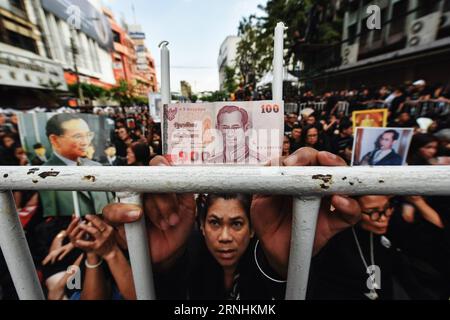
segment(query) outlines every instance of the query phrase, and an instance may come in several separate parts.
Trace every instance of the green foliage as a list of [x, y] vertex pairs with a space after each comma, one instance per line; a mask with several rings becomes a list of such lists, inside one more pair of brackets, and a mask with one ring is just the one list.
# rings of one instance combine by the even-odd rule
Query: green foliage
[[[238, 27], [238, 35], [242, 38], [238, 46], [236, 64], [240, 78], [244, 85], [250, 84], [254, 84], [272, 68], [274, 32], [277, 22], [283, 22], [287, 28], [285, 40], [284, 44], [286, 49], [290, 49], [296, 41], [304, 39], [308, 23], [309, 13], [314, 4], [320, 4], [324, 6], [326, 18], [319, 24], [314, 44], [332, 44], [340, 41], [340, 36], [342, 28], [342, 12], [336, 12], [332, 1], [316, 0], [270, 0], [264, 5], [259, 5], [258, 8], [264, 14], [256, 16], [255, 14], [242, 18]], [[294, 50], [286, 50], [285, 60], [288, 64], [294, 56]], [[305, 57], [304, 63], [311, 59]]]
[[236, 68], [234, 67], [226, 66], [224, 71], [225, 71], [224, 87], [226, 92], [230, 94], [235, 92], [238, 86], [238, 84], [236, 78]]
[[134, 86], [124, 80], [121, 80], [118, 85], [110, 90], [112, 99], [120, 103], [121, 106], [128, 106], [133, 104], [134, 94]]
[[[148, 97], [136, 96], [135, 91], [135, 86], [123, 80], [116, 86], [109, 90], [92, 84], [84, 83], [80, 84], [83, 91], [83, 96], [92, 100], [101, 100], [105, 101], [112, 100], [119, 102], [121, 106], [128, 106], [136, 104], [139, 105], [148, 105]], [[73, 84], [68, 86], [70, 91], [74, 96], [78, 96], [78, 84]]]
[[198, 96], [194, 94], [193, 94], [190, 99], [192, 103], [196, 103], [198, 99]]

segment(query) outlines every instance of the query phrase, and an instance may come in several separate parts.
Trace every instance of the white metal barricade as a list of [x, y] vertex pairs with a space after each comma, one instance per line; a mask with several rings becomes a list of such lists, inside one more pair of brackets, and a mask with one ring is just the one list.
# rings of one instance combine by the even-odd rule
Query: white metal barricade
[[[20, 299], [44, 299], [31, 256], [15, 207], [11, 190], [117, 191], [123, 201], [139, 204], [141, 201], [138, 193], [146, 192], [161, 193], [203, 192], [208, 193], [247, 193], [282, 194], [294, 196], [292, 233], [286, 299], [305, 299], [316, 224], [321, 197], [336, 194], [359, 195], [370, 194], [417, 195], [450, 195], [450, 167], [350, 167], [216, 167], [171, 167], [95, 167], [36, 167], [0, 167], [0, 244], [17, 292]], [[155, 299], [150, 257], [148, 251], [144, 220], [126, 226], [126, 231], [134, 282], [138, 299]], [[283, 49], [284, 27], [283, 23], [278, 23], [275, 32], [272, 93], [273, 99], [279, 101], [283, 99]], [[163, 104], [170, 103], [170, 59], [167, 41], [161, 45], [161, 91]], [[348, 113], [348, 105], [344, 112]], [[301, 103], [300, 110], [304, 107]]]
[[[203, 193], [240, 193], [284, 194], [294, 196], [292, 233], [286, 299], [305, 299], [316, 224], [321, 197], [337, 194], [357, 195], [370, 194], [409, 195], [450, 195], [450, 167], [436, 166], [426, 167], [398, 166], [393, 167], [216, 167], [212, 171], [210, 167], [121, 167], [119, 171], [117, 167], [40, 167], [30, 171], [30, 167], [0, 167], [0, 244], [20, 299], [44, 299], [33, 262], [21, 227], [10, 190], [44, 190], [111, 191], [167, 193], [171, 192], [180, 193], [194, 192]], [[152, 275], [136, 271], [151, 270], [149, 255], [138, 260], [131, 260], [135, 283], [139, 283], [142, 293], [138, 299], [154, 298], [153, 292]], [[147, 242], [145, 233], [134, 230], [130, 236], [134, 236], [133, 244], [129, 244], [130, 256], [143, 255], [142, 244]]]
[[345, 101], [339, 101], [337, 104], [337, 114], [342, 113], [343, 113], [346, 115], [344, 116], [348, 116], [349, 110], [349, 102]]

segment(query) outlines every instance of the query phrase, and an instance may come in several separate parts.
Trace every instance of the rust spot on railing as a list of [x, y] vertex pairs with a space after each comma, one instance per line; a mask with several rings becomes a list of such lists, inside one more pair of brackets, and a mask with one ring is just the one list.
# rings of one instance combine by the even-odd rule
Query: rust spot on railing
[[86, 181], [94, 182], [96, 181], [96, 177], [92, 175], [88, 175], [88, 176], [83, 177], [83, 180], [88, 180]]
[[43, 180], [44, 179], [48, 177], [57, 177], [59, 174], [59, 172], [55, 171], [45, 171], [47, 172], [43, 172], [39, 174], [39, 178], [40, 176]]
[[326, 190], [330, 188], [332, 183], [333, 183], [332, 179], [332, 175], [316, 175], [312, 176], [312, 179], [317, 180], [321, 180], [324, 182], [320, 184], [320, 187], [325, 190]]
[[33, 174], [40, 170], [39, 168], [32, 168], [31, 170], [30, 168], [27, 174], [28, 175]]

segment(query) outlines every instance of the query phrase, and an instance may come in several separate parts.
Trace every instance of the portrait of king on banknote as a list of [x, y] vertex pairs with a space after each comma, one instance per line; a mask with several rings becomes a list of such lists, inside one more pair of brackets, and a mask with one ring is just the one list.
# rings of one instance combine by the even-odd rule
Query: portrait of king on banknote
[[163, 133], [163, 153], [173, 165], [262, 165], [273, 159], [281, 156], [283, 136], [284, 107], [283, 102], [266, 101], [250, 102], [224, 102], [192, 104], [170, 104], [164, 106], [162, 129]]

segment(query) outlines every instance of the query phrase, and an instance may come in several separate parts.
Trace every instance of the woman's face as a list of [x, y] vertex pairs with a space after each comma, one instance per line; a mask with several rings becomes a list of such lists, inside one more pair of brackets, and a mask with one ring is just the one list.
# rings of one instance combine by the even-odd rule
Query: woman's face
[[289, 154], [290, 147], [290, 143], [289, 138], [285, 136], [284, 138], [283, 145], [283, 154]]
[[127, 164], [130, 165], [135, 163], [136, 162], [136, 158], [134, 153], [132, 149], [131, 148], [127, 148]]
[[9, 137], [4, 137], [3, 139], [3, 143], [5, 147], [5, 148], [9, 149], [10, 148], [14, 145], [15, 142], [14, 139], [13, 139]]
[[421, 155], [424, 159], [429, 160], [433, 158], [434, 158], [437, 152], [438, 144], [437, 142], [431, 142], [419, 149], [420, 156]]
[[244, 210], [238, 200], [234, 199], [227, 200], [223, 199], [218, 199], [209, 207], [206, 218], [202, 227], [202, 231], [205, 237], [207, 247], [219, 264], [224, 268], [231, 268], [236, 267], [240, 259], [245, 252], [253, 235], [253, 232], [250, 227], [250, 223]]
[[306, 144], [310, 146], [314, 146], [318, 141], [318, 130], [315, 128], [311, 128], [313, 129], [308, 130], [306, 136]]

